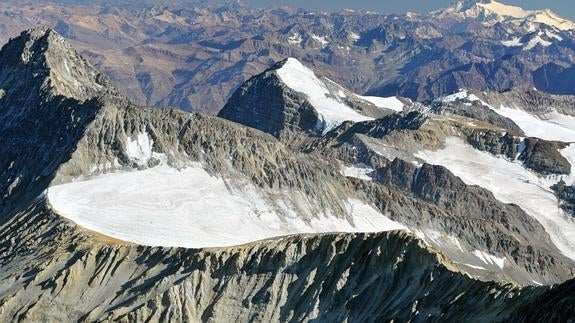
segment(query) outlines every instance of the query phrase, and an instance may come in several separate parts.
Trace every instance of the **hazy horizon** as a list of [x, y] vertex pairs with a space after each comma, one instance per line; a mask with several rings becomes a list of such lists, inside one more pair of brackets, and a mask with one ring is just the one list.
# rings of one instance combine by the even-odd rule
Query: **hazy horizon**
[[[251, 6], [262, 7], [284, 6], [285, 5], [313, 10], [321, 10], [336, 11], [340, 9], [347, 8], [357, 10], [365, 10], [376, 11], [382, 13], [395, 13], [400, 14], [410, 11], [422, 13], [428, 12], [434, 10], [448, 7], [453, 4], [456, 0], [436, 0], [432, 1], [410, 0], [375, 1], [371, 0], [356, 0], [352, 1], [346, 0], [319, 1], [309, 0], [276, 0], [272, 1], [266, 0], [244, 0], [245, 3]], [[569, 2], [553, 2], [538, 0], [507, 0], [505, 1], [498, 1], [506, 4], [519, 6], [526, 9], [550, 9], [562, 16], [570, 18], [575, 18], [575, 6]]]

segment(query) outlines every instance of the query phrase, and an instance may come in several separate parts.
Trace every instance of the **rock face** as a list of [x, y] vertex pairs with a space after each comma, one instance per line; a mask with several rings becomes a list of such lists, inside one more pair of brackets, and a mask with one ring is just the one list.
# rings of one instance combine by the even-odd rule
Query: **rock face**
[[559, 200], [559, 204], [561, 208], [565, 210], [571, 217], [575, 217], [575, 186], [567, 186], [564, 181], [560, 181], [560, 182], [556, 184], [551, 187], [556, 194]]
[[338, 126], [343, 122], [348, 120], [359, 121], [383, 116], [393, 111], [384, 107], [377, 107], [371, 102], [347, 90], [327, 78], [319, 77], [312, 71], [293, 58], [288, 58], [261, 74], [250, 79], [235, 92], [223, 109], [219, 112], [218, 116], [271, 134], [278, 138], [289, 137], [295, 133], [303, 133], [310, 136], [320, 135]]
[[53, 175], [59, 164], [67, 160], [88, 124], [93, 121], [103, 103], [95, 98], [105, 95], [112, 99], [118, 97], [116, 90], [110, 85], [105, 77], [99, 74], [64, 41], [62, 37], [44, 27], [24, 33], [4, 46], [0, 58], [0, 87], [4, 93], [0, 101], [0, 134], [3, 142], [0, 152], [2, 156], [0, 163], [3, 181], [0, 185], [3, 197], [0, 201], [0, 215], [4, 215], [21, 202], [37, 197], [53, 178]]
[[527, 138], [524, 142], [524, 148], [518, 158], [523, 161], [527, 167], [534, 170], [543, 175], [554, 174], [570, 174], [571, 170], [571, 165], [567, 159], [560, 154], [558, 150], [565, 148], [567, 144], [556, 142], [550, 142], [534, 138]]
[[523, 130], [511, 120], [498, 114], [490, 108], [477, 101], [472, 101], [472, 102], [465, 100], [454, 102], [446, 102], [436, 101], [432, 103], [431, 108], [434, 113], [446, 115], [458, 115], [482, 121], [500, 128], [506, 129], [514, 133], [521, 135], [523, 134]]
[[274, 71], [282, 66], [280, 65], [252, 78], [245, 83], [233, 94], [228, 102], [217, 116], [267, 132], [279, 138], [282, 133], [303, 131], [313, 135], [318, 133], [318, 113], [303, 95], [285, 86]]
[[[538, 284], [559, 284], [573, 277], [573, 261], [560, 253], [541, 224], [514, 205], [500, 203], [487, 190], [468, 185], [441, 166], [417, 165], [377, 153], [377, 148], [397, 141], [394, 149], [418, 160], [414, 152], [422, 147], [440, 146], [447, 135], [466, 134], [464, 123], [416, 111], [392, 114], [376, 120], [345, 122], [322, 136], [287, 123], [306, 119], [294, 114], [291, 121], [271, 122], [270, 134], [223, 119], [175, 110], [139, 107], [126, 99], [50, 29], [34, 29], [11, 41], [0, 53], [0, 82], [4, 95], [0, 100], [0, 163], [3, 167], [0, 228], [0, 320], [57, 321], [67, 320], [88, 321], [377, 321], [394, 319], [400, 321], [486, 321], [521, 318], [527, 306], [566, 295], [570, 282], [556, 288], [520, 286]], [[227, 186], [239, 188], [246, 181], [260, 189], [264, 198], [279, 207], [296, 211], [288, 215], [309, 223], [330, 215], [332, 220], [350, 221], [345, 201], [355, 197], [382, 215], [406, 225], [411, 232], [304, 234], [258, 241], [237, 247], [193, 249], [139, 246], [84, 229], [56, 212], [44, 192], [58, 184], [150, 168], [159, 164], [176, 169], [198, 164], [212, 176], [226, 179]], [[378, 166], [373, 181], [366, 181], [341, 175], [338, 162], [355, 160]], [[272, 136], [290, 127], [300, 132], [302, 144], [290, 146]], [[290, 110], [280, 105], [286, 89], [275, 87], [281, 97], [276, 105], [283, 116]], [[259, 109], [243, 110], [247, 113], [260, 113], [265, 105], [252, 100]], [[291, 101], [304, 107], [291, 112], [306, 112], [306, 101]], [[570, 307], [556, 317], [570, 317]], [[310, 99], [294, 92], [294, 100]], [[356, 143], [362, 153], [353, 153]], [[351, 109], [365, 112], [355, 105]], [[355, 100], [347, 91], [345, 97]]]

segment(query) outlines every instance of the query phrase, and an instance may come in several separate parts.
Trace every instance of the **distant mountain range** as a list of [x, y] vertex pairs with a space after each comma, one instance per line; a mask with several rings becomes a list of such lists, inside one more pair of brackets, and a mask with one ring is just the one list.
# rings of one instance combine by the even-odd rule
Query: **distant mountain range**
[[575, 94], [572, 78], [575, 53], [573, 23], [548, 10], [529, 11], [492, 1], [459, 1], [449, 8], [425, 14], [386, 15], [345, 10], [340, 12], [325, 14], [293, 9], [253, 9], [236, 3], [220, 6], [215, 4], [198, 6], [159, 5], [142, 9], [128, 6], [113, 7], [100, 4], [46, 6], [32, 2], [25, 4], [10, 1], [0, 4], [0, 29], [5, 38], [17, 35], [21, 30], [41, 24], [51, 26], [75, 45], [92, 63], [106, 74], [131, 98], [140, 104], [170, 106], [215, 114], [222, 108], [233, 91], [246, 80], [287, 57], [295, 57], [321, 74], [360, 94], [382, 96], [401, 96], [420, 101], [429, 101], [462, 88], [499, 91], [514, 88], [534, 88], [554, 94]]

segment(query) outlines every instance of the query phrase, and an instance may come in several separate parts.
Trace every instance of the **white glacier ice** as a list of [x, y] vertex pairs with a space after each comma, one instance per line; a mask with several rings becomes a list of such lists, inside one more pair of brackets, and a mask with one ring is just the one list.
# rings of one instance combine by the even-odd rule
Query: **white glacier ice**
[[497, 113], [512, 120], [529, 136], [535, 137], [547, 140], [554, 140], [568, 142], [575, 142], [575, 117], [562, 114], [553, 109], [551, 112], [539, 117], [522, 110], [501, 106], [498, 108], [491, 108]]
[[405, 105], [403, 102], [396, 97], [395, 96], [391, 97], [386, 97], [364, 96], [358, 96], [361, 98], [365, 100], [370, 102], [376, 106], [380, 108], [387, 108], [398, 112], [403, 110]]
[[165, 165], [140, 171], [106, 174], [84, 181], [80, 181], [49, 187], [47, 194], [49, 203], [57, 213], [90, 230], [119, 239], [144, 245], [194, 248], [231, 246], [279, 236], [302, 233], [347, 232], [376, 232], [406, 228], [402, 225], [387, 218], [371, 206], [355, 199], [348, 200], [346, 204], [350, 221], [327, 214], [309, 215], [310, 221], [305, 221], [294, 211], [282, 206], [283, 214], [251, 183], [234, 188], [221, 178], [212, 176], [200, 167], [189, 167], [178, 171]]

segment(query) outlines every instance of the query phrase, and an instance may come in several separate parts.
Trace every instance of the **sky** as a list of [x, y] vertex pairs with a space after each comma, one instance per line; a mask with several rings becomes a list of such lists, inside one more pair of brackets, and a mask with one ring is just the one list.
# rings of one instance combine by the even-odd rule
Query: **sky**
[[[259, 7], [288, 5], [301, 8], [327, 10], [335, 10], [343, 8], [369, 10], [384, 13], [403, 13], [407, 11], [424, 12], [450, 6], [456, 0], [244, 0], [244, 3]], [[556, 0], [552, 1], [536, 0], [499, 0], [506, 4], [521, 6], [526, 9], [551, 9], [562, 16], [575, 19], [575, 6], [572, 0]]]

